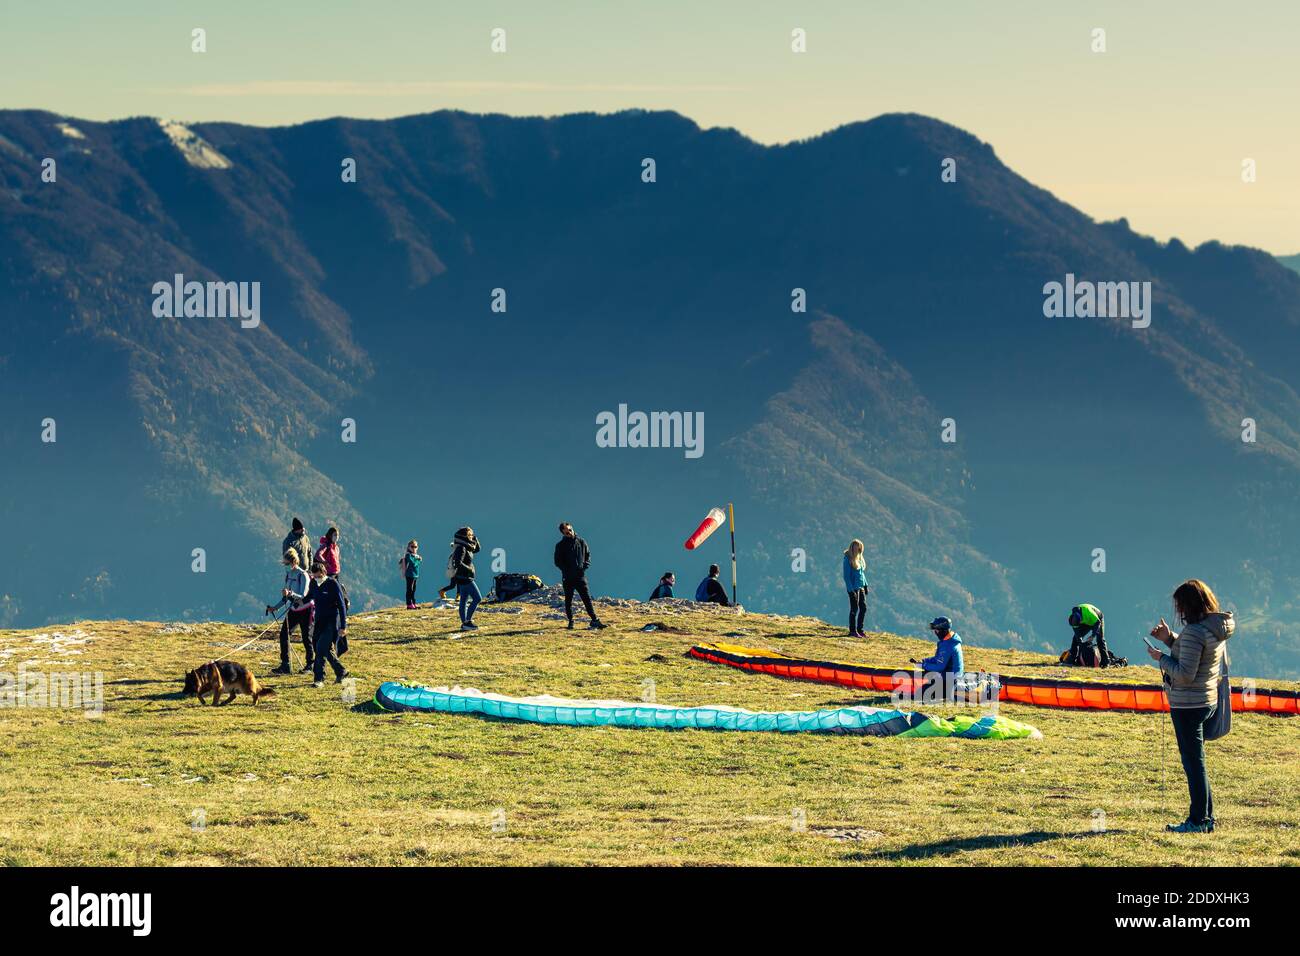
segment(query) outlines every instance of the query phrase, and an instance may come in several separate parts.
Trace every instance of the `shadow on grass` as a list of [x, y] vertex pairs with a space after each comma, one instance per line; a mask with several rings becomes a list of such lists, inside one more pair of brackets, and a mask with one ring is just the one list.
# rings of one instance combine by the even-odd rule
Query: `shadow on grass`
[[180, 682], [180, 678], [164, 678], [162, 679], [119, 679], [104, 682], [105, 686], [132, 686], [152, 684], [172, 684]]
[[888, 694], [877, 692], [867, 692], [861, 697], [825, 701], [821, 706], [828, 708], [854, 707], [861, 706], [872, 707], [884, 709], [896, 709], [892, 699]]
[[1007, 835], [988, 835], [947, 840], [928, 844], [915, 844], [895, 850], [851, 854], [848, 858], [864, 861], [890, 861], [919, 860], [985, 849], [1006, 849], [1027, 847], [1058, 840], [1077, 840], [1112, 835], [1123, 835], [1129, 831], [1115, 829], [1098, 832], [1094, 831], [1060, 832], [1036, 831]]
[[[1066, 668], [1069, 666], [1057, 661], [1037, 662], [1018, 662], [1005, 661], [1001, 662], [996, 662], [994, 666], [1001, 667], [1022, 669]], [[1088, 675], [1094, 674], [1099, 669], [1090, 669], [1084, 672]]]
[[[444, 632], [427, 634], [408, 637], [394, 638], [384, 638], [370, 637], [365, 640], [378, 646], [397, 646], [435, 641], [472, 638], [478, 633], [474, 630], [458, 630], [454, 629]], [[545, 632], [546, 628], [536, 627], [513, 630], [494, 630], [484, 636], [495, 637], [515, 637], [525, 635], [537, 635]]]

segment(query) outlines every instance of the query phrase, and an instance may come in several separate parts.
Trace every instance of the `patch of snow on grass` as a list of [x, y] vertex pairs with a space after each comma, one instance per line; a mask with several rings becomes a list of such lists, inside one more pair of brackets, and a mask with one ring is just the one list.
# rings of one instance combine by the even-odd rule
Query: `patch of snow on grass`
[[234, 164], [207, 142], [187, 127], [177, 121], [158, 119], [159, 127], [192, 167], [208, 169], [228, 169]]

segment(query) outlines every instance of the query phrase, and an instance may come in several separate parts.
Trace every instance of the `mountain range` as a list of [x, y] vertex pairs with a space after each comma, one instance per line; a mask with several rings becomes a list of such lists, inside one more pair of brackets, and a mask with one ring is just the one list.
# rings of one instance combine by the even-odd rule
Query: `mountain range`
[[[1300, 276], [1258, 249], [1148, 239], [1123, 221], [1097, 222], [1014, 173], [977, 137], [930, 117], [895, 113], [775, 147], [665, 111], [521, 118], [447, 111], [384, 121], [333, 119], [278, 129], [136, 118], [101, 124], [39, 111], [0, 111], [0, 455], [0, 626], [32, 626], [73, 617], [250, 618], [279, 593], [278, 546], [294, 514], [318, 537], [330, 523], [341, 528], [345, 579], [359, 608], [399, 600], [398, 555], [416, 537], [426, 557], [422, 598], [440, 584], [446, 543], [457, 526], [473, 525], [486, 549], [479, 563], [555, 576], [550, 560], [558, 520], [572, 520], [590, 544], [595, 590], [643, 598], [668, 568], [690, 593], [710, 562], [729, 563], [725, 531], [688, 554], [681, 543], [711, 506], [735, 502], [740, 602], [760, 611], [844, 616], [840, 555], [853, 536], [865, 540], [872, 587], [868, 627], [919, 634], [934, 615], [950, 615], [968, 642], [1036, 649], [1066, 646], [1070, 606], [1088, 600], [1105, 610], [1112, 645], [1133, 658], [1180, 580], [1203, 576], [1242, 619], [1235, 650], [1238, 673], [1300, 675], [1300, 643], [1290, 626], [1300, 606], [1300, 369]], [[619, 408], [705, 414], [704, 455], [691, 459], [679, 448], [598, 447], [596, 417]], [[156, 285], [185, 281], [259, 283], [260, 320], [155, 315]], [[1151, 319], [1045, 316], [1045, 285], [1150, 282]]]

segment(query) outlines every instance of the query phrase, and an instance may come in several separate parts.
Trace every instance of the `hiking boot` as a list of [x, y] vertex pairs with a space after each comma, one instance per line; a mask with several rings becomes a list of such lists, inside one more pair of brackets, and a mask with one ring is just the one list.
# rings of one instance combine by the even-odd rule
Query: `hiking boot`
[[608, 626], [597, 620], [592, 620], [589, 624], [589, 629], [594, 630], [604, 629]]
[[462, 624], [462, 629], [467, 630], [477, 630], [479, 626], [468, 621]]
[[1211, 833], [1214, 829], [1214, 822], [1211, 820], [1200, 823], [1194, 823], [1190, 819], [1180, 824], [1169, 824], [1166, 828], [1167, 832], [1178, 833]]
[[273, 669], [270, 673], [276, 675], [290, 675], [292, 672], [289, 662], [285, 661], [280, 664], [277, 668]]
[[567, 630], [573, 630], [575, 626], [573, 620], [569, 618], [567, 625]]
[[315, 680], [313, 683], [313, 687], [319, 689], [325, 687], [323, 679], [319, 680]]
[[335, 683], [341, 683], [349, 677], [351, 676], [349, 671], [345, 670], [344, 671], [335, 675]]
[[312, 672], [314, 670], [314, 666], [312, 661], [308, 661], [305, 665], [299, 672], [300, 674], [304, 674]]

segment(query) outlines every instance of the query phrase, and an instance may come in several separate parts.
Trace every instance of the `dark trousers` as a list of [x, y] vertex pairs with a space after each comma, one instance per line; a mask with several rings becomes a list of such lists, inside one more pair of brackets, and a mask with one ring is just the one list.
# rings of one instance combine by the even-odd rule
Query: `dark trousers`
[[409, 605], [416, 603], [416, 588], [418, 579], [414, 577], [406, 577], [406, 603]]
[[591, 600], [587, 579], [583, 578], [573, 579], [563, 579], [563, 585], [565, 600], [565, 612], [569, 621], [573, 622], [573, 596], [575, 592], [580, 596], [587, 614], [592, 622], [598, 619]]
[[280, 630], [280, 647], [281, 665], [289, 665], [289, 641], [291, 632], [295, 627], [300, 629], [300, 633], [307, 666], [311, 665], [314, 658], [314, 650], [311, 636], [314, 608], [309, 607], [302, 609], [288, 608]]
[[314, 638], [315, 650], [314, 671], [314, 680], [322, 681], [324, 677], [324, 668], [327, 661], [330, 665], [337, 679], [347, 672], [334, 654], [334, 645], [338, 638], [338, 633], [336, 621], [319, 621]]
[[[1099, 656], [1098, 660], [1101, 667], [1108, 667], [1110, 660], [1110, 656], [1103, 633], [1099, 631], [1095, 637], [1095, 647]], [[1077, 635], [1073, 638], [1068, 659], [1072, 665], [1078, 665], [1081, 651], [1087, 642], [1085, 639], [1087, 632], [1082, 635]]]
[[1190, 800], [1189, 820], [1194, 823], [1212, 821], [1214, 817], [1212, 792], [1206, 766], [1203, 727], [1214, 712], [1215, 706], [1194, 708], [1177, 708], [1170, 711], [1181, 760], [1187, 778]]
[[865, 587], [849, 592], [849, 627], [851, 632], [861, 634], [863, 630], [866, 612], [867, 594]]

